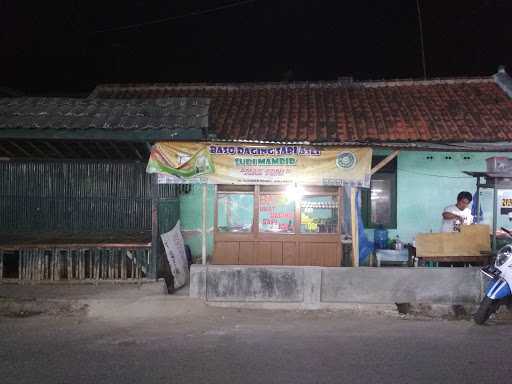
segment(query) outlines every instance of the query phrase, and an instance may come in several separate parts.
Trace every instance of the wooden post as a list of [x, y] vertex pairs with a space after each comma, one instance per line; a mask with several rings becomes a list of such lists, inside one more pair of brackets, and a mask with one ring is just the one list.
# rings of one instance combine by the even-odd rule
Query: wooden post
[[44, 264], [44, 278], [45, 280], [49, 280], [50, 279], [49, 274], [50, 276], [49, 265], [49, 255], [47, 250], [43, 250]]
[[26, 279], [28, 280], [32, 280], [34, 275], [33, 273], [34, 269], [34, 263], [33, 250], [28, 248], [27, 253], [29, 259], [28, 264], [28, 269]]
[[123, 250], [121, 253], [121, 278], [122, 280], [126, 280], [127, 276], [126, 270], [127, 268], [126, 264], [127, 254], [131, 251], [127, 250]]
[[94, 273], [93, 277], [96, 281], [99, 280], [100, 276], [100, 264], [101, 258], [100, 249], [95, 248], [94, 251]]
[[20, 250], [17, 251], [18, 257], [18, 280], [22, 280], [23, 268], [23, 262], [22, 251]]
[[4, 254], [3, 250], [0, 249], [0, 280], [4, 279], [3, 278], [3, 252]]
[[206, 266], [207, 260], [207, 200], [208, 186], [206, 182], [202, 186], [202, 264]]
[[37, 269], [38, 267], [37, 275], [37, 279], [35, 280], [43, 280], [44, 278], [44, 273], [43, 275], [44, 269], [44, 263], [43, 256], [44, 258], [44, 253], [39, 247], [36, 251], [37, 263]]
[[381, 169], [396, 157], [400, 152], [400, 150], [396, 150], [394, 151], [381, 161], [381, 162], [371, 169], [370, 174], [371, 175], [375, 174], [375, 173]]
[[71, 249], [67, 249], [67, 279], [68, 281], [73, 279], [72, 266], [72, 253]]
[[53, 247], [50, 252], [50, 280], [56, 280], [56, 251]]
[[158, 180], [158, 174], [151, 174], [151, 186], [152, 208], [151, 212], [152, 214], [151, 218], [152, 222], [152, 233], [151, 262], [148, 268], [148, 278], [156, 279], [157, 275], [157, 265], [159, 254], [159, 241], [158, 214], [159, 199]]
[[357, 192], [357, 188], [352, 186], [351, 189], [350, 201], [351, 211], [351, 221], [352, 243], [352, 267], [359, 267], [359, 245], [358, 230], [357, 211], [356, 200]]

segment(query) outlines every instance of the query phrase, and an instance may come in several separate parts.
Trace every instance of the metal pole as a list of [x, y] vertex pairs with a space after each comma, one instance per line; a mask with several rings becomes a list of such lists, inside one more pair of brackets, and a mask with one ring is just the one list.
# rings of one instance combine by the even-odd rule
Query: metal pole
[[208, 186], [205, 182], [202, 186], [202, 264], [206, 266], [207, 260], [207, 198]]
[[497, 220], [497, 196], [496, 179], [493, 179], [493, 226], [492, 247], [492, 253], [495, 254], [496, 250], [496, 240]]
[[481, 200], [480, 193], [480, 177], [477, 177], [477, 188], [476, 192], [477, 200], [477, 208], [476, 215], [477, 219], [476, 222], [477, 224], [480, 223], [481, 219], [482, 219], [480, 215]]
[[151, 221], [152, 225], [151, 258], [148, 273], [148, 277], [156, 279], [157, 275], [157, 260], [159, 256], [159, 237], [158, 214], [159, 199], [158, 180], [158, 174], [151, 174]]

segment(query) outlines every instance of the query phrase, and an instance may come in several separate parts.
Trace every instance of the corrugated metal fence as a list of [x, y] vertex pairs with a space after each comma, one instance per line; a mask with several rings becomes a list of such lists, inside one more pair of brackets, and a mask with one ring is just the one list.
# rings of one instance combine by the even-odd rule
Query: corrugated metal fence
[[[4, 234], [27, 233], [29, 239], [43, 232], [68, 233], [88, 235], [94, 233], [100, 238], [102, 233], [114, 234], [118, 232], [129, 233], [151, 230], [151, 176], [145, 173], [146, 164], [140, 162], [122, 161], [71, 160], [67, 161], [39, 160], [19, 160], [13, 161], [0, 161], [0, 232]], [[64, 242], [54, 245], [14, 246], [5, 251], [0, 245], [0, 278], [13, 278], [21, 280], [137, 280], [146, 277], [150, 266], [151, 251], [149, 245], [128, 245], [115, 247], [107, 245], [68, 245]], [[189, 185], [159, 185], [160, 206], [159, 211], [159, 223], [163, 232], [172, 228], [179, 218], [179, 193], [188, 192]]]
[[[120, 161], [87, 161], [83, 160], [57, 161], [25, 160], [27, 161], [0, 161], [0, 232], [45, 230], [46, 231], [87, 231], [91, 232], [129, 230], [151, 230], [151, 198], [150, 175], [145, 173], [145, 163]], [[160, 197], [168, 201], [174, 201], [184, 186], [170, 185], [160, 185]], [[174, 215], [179, 214], [179, 210], [174, 210]], [[174, 222], [177, 218], [168, 218]]]

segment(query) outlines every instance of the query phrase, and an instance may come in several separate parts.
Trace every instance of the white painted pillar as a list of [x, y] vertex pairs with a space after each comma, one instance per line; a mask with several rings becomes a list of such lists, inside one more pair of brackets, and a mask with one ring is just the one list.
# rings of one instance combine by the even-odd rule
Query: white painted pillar
[[202, 187], [202, 264], [206, 266], [207, 260], [207, 202], [208, 184], [203, 182]]
[[350, 199], [351, 217], [352, 241], [352, 267], [359, 267], [359, 244], [358, 229], [357, 210], [356, 201], [357, 187], [352, 186], [351, 189]]

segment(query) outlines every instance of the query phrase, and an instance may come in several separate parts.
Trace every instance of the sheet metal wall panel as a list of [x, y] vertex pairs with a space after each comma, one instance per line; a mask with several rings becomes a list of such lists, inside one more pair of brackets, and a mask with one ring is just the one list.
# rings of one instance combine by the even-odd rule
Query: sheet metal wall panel
[[[82, 160], [60, 161], [22, 160], [18, 161], [0, 161], [0, 231], [28, 230], [96, 231], [149, 230], [151, 226], [151, 209], [150, 176], [145, 171], [146, 163], [122, 161], [100, 161]], [[161, 198], [175, 199], [180, 192], [184, 192], [185, 187], [174, 185], [161, 185], [159, 189]]]

